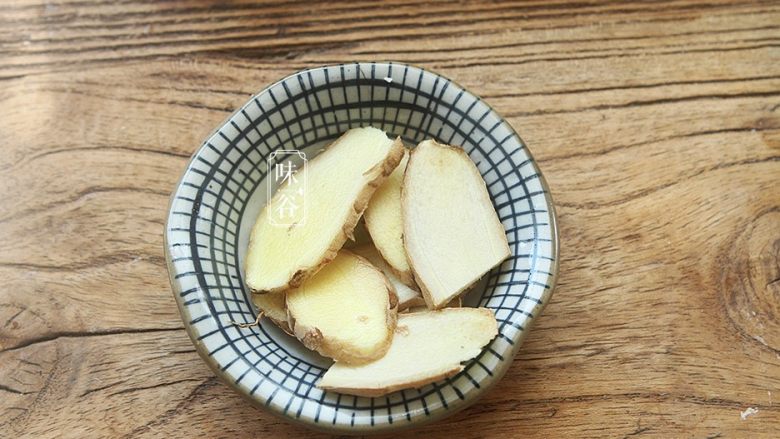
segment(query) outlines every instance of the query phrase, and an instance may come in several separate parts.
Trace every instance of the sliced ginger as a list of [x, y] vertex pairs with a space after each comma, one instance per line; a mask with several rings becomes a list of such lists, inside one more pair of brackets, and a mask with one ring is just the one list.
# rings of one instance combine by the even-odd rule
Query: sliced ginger
[[463, 369], [461, 363], [479, 355], [481, 348], [489, 343], [497, 334], [497, 323], [492, 312], [484, 308], [447, 308], [443, 310], [402, 314], [398, 316], [398, 324], [391, 344], [386, 354], [377, 361], [360, 365], [351, 365], [336, 363], [328, 370], [318, 384], [320, 388], [360, 396], [379, 396], [405, 388], [418, 388], [430, 383], [455, 375]]
[[[280, 188], [259, 216], [251, 234], [246, 261], [246, 281], [252, 291], [267, 293], [253, 295], [253, 300], [264, 315], [309, 348], [336, 361], [318, 383], [321, 388], [354, 395], [378, 396], [406, 388], [417, 388], [458, 373], [463, 367], [462, 363], [475, 357], [497, 335], [497, 323], [492, 312], [484, 308], [460, 308], [463, 292], [511, 254], [506, 237], [478, 169], [462, 149], [426, 140], [409, 153], [398, 138], [394, 141], [374, 127], [350, 130], [307, 164], [306, 179], [292, 180]], [[306, 206], [295, 221], [286, 225], [274, 224], [269, 213], [278, 208], [285, 195], [304, 193]], [[365, 230], [356, 230], [356, 225], [364, 213]], [[346, 243], [350, 250], [341, 250]]]
[[403, 244], [403, 226], [401, 214], [401, 195], [403, 178], [409, 154], [406, 150], [403, 158], [396, 168], [374, 194], [364, 214], [366, 227], [376, 248], [401, 282], [411, 287], [416, 287], [411, 269], [407, 261], [406, 251]]
[[[288, 183], [281, 187], [260, 214], [252, 231], [246, 261], [246, 283], [253, 292], [278, 292], [299, 285], [335, 256], [353, 230], [374, 191], [396, 167], [404, 151], [401, 139], [390, 140], [384, 132], [375, 128], [366, 127], [349, 130], [326, 149], [307, 163], [306, 178], [287, 179]], [[288, 200], [302, 193], [305, 206], [297, 210], [299, 217], [289, 224], [280, 224], [272, 220], [272, 214]]]
[[402, 209], [405, 249], [417, 283], [429, 308], [440, 309], [474, 283], [483, 275], [508, 257], [510, 252], [505, 232], [492, 205], [485, 183], [475, 165], [465, 152], [460, 148], [439, 144], [432, 140], [425, 140], [412, 150], [403, 180]]
[[394, 289], [398, 299], [398, 308], [399, 312], [411, 307], [420, 306], [425, 306], [425, 303], [420, 292], [411, 288], [402, 282], [398, 278], [395, 273], [373, 245], [369, 244], [365, 244], [349, 249], [353, 252], [365, 258], [372, 264], [383, 272], [387, 277]]
[[302, 283], [298, 288], [287, 291], [286, 304], [290, 326], [294, 335], [307, 347], [333, 359], [340, 363], [363, 363], [382, 357], [389, 347], [397, 317], [397, 299], [385, 276], [366, 260], [346, 250], [341, 250], [334, 259], [313, 276]]

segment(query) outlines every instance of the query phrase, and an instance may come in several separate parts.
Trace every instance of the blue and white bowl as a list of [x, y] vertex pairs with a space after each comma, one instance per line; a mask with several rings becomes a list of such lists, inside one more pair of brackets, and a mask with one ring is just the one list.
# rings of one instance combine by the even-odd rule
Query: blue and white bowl
[[[532, 156], [513, 128], [483, 101], [450, 80], [420, 68], [398, 63], [355, 63], [309, 69], [293, 74], [261, 91], [210, 135], [193, 157], [172, 196], [165, 234], [165, 249], [173, 292], [186, 328], [200, 355], [223, 381], [261, 407], [314, 428], [342, 433], [378, 432], [414, 426], [448, 416], [468, 406], [500, 380], [510, 365], [530, 326], [551, 296], [557, 273], [558, 237], [550, 192]], [[251, 228], [267, 197], [267, 156], [277, 149], [299, 149], [311, 155], [350, 128], [368, 125], [376, 126], [414, 146], [426, 137], [464, 148], [480, 170], [507, 235], [513, 256], [488, 274], [466, 297], [465, 305], [492, 308], [499, 323], [499, 335], [456, 376], [419, 389], [408, 389], [375, 399], [321, 391], [315, 385], [331, 362], [311, 351], [264, 319], [258, 327], [240, 329], [230, 322], [254, 322], [257, 313], [243, 280], [243, 264]]]

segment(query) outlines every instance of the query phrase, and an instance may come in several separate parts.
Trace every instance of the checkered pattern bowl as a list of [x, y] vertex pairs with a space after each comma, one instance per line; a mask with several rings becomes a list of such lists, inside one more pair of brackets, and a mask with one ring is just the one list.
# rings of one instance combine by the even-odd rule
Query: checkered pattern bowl
[[[172, 196], [165, 232], [165, 249], [173, 293], [189, 336], [204, 360], [222, 380], [258, 406], [314, 428], [342, 433], [367, 433], [406, 428], [448, 416], [468, 406], [500, 380], [512, 362], [534, 318], [538, 316], [551, 295], [557, 272], [558, 237], [550, 192], [532, 156], [513, 128], [482, 100], [446, 78], [420, 68], [396, 63], [356, 63], [308, 69], [287, 77], [260, 92], [224, 122], [197, 150]], [[309, 350], [264, 319], [259, 326], [242, 329], [230, 322], [254, 322], [257, 314], [243, 280], [243, 266], [250, 230], [267, 197], [269, 154], [280, 149], [297, 149], [311, 155], [349, 129], [368, 125], [376, 126], [414, 146], [426, 137], [463, 147], [481, 171], [510, 243], [511, 257], [489, 273], [466, 297], [465, 305], [490, 307], [498, 319], [499, 335], [456, 376], [418, 389], [410, 389], [375, 398], [357, 397], [319, 390], [315, 385], [331, 362]]]

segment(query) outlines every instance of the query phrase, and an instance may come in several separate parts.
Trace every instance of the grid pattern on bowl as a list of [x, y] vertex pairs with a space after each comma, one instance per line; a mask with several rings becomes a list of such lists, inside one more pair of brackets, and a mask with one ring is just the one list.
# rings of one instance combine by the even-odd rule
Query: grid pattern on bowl
[[[379, 428], [428, 416], [437, 409], [454, 410], [495, 379], [495, 370], [504, 370], [513, 357], [523, 333], [550, 293], [554, 269], [555, 238], [547, 192], [536, 166], [519, 137], [489, 106], [447, 79], [415, 67], [396, 64], [367, 63], [323, 67], [299, 72], [267, 88], [234, 114], [223, 127], [210, 136], [192, 160], [173, 198], [166, 236], [176, 298], [192, 334], [203, 344], [226, 378], [241, 387], [258, 402], [283, 415], [323, 424]], [[263, 327], [238, 329], [230, 321], [254, 321], [255, 311], [243, 283], [238, 254], [240, 220], [251, 195], [266, 176], [266, 156], [276, 149], [302, 148], [321, 141], [334, 139], [349, 128], [372, 125], [414, 144], [428, 137], [463, 147], [478, 166], [505, 229], [513, 256], [491, 272], [479, 304], [493, 310], [499, 322], [499, 336], [455, 377], [415, 390], [407, 390], [376, 398], [357, 397], [322, 391], [314, 386], [325, 370], [279, 345]]]

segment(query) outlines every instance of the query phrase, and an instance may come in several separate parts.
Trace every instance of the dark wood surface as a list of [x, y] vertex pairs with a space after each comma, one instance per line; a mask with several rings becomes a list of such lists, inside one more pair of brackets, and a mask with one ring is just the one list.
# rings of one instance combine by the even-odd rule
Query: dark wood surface
[[184, 331], [168, 283], [161, 239], [168, 198], [189, 157], [206, 134], [252, 94], [283, 76], [305, 67], [357, 60], [394, 60], [417, 64], [448, 76], [487, 100], [519, 131], [540, 163], [557, 204], [561, 234], [561, 272], [557, 290], [502, 383], [471, 408], [450, 419], [415, 431], [424, 437], [774, 437], [780, 429], [780, 4], [776, 2], [457, 2], [317, 3], [301, 2], [125, 1], [109, 2], [21, 0], [0, 5], [0, 396], [0, 437], [309, 437], [318, 435], [253, 408], [216, 379], [194, 351]]

